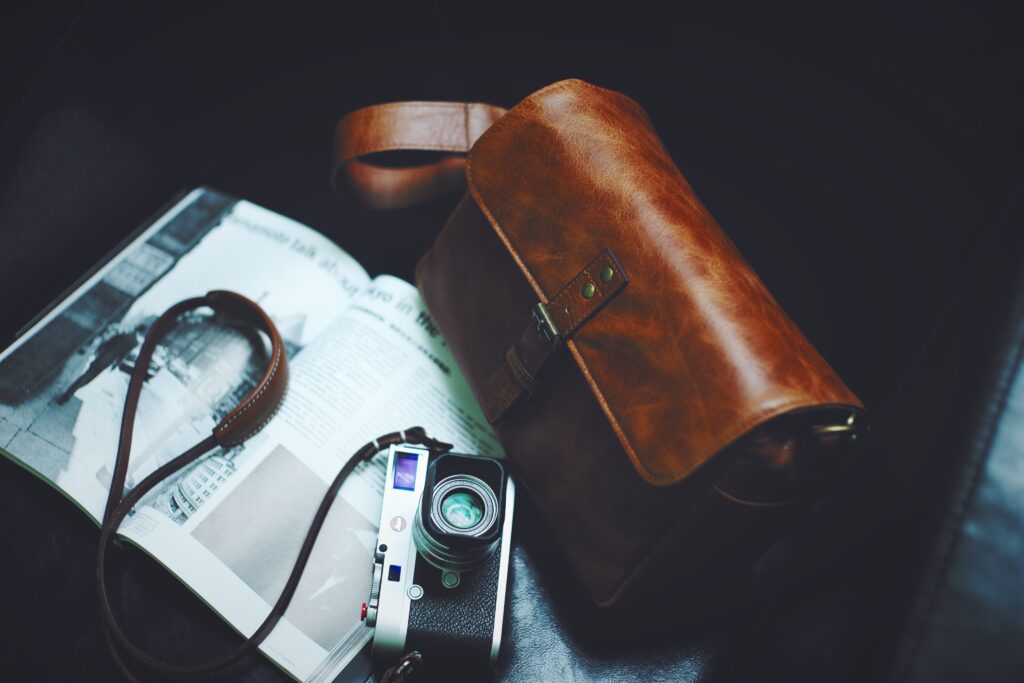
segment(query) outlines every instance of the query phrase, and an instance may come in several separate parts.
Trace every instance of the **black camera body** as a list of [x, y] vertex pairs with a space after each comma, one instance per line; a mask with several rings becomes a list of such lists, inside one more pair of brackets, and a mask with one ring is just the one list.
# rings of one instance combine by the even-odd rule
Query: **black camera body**
[[487, 671], [496, 660], [500, 647], [507, 591], [511, 530], [515, 488], [501, 461], [488, 457], [450, 453], [432, 456], [426, 449], [403, 445], [390, 448], [370, 596], [365, 612], [366, 624], [374, 627], [373, 656], [378, 662], [392, 663], [408, 652], [419, 651], [424, 664], [432, 670]]

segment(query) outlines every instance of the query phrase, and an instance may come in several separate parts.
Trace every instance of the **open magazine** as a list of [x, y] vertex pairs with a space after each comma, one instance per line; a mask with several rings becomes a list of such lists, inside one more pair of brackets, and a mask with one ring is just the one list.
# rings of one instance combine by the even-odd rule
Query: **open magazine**
[[[356, 449], [378, 435], [416, 425], [464, 452], [501, 456], [500, 447], [412, 285], [386, 274], [372, 279], [352, 257], [314, 230], [250, 203], [204, 188], [187, 194], [30, 327], [0, 357], [0, 452], [56, 487], [98, 523], [107, 497], [125, 394], [138, 349], [150, 325], [170, 304], [217, 289], [234, 290], [258, 302], [271, 316], [284, 339], [291, 363], [289, 391], [279, 413], [262, 432], [237, 448], [217, 449], [147, 495], [121, 527], [120, 535], [160, 561], [237, 630], [249, 636], [262, 621], [282, 589], [321, 497], [343, 463]], [[360, 621], [360, 606], [368, 597], [387, 453], [361, 466], [345, 483], [327, 519], [286, 616], [260, 649], [296, 680], [325, 681], [358, 676], [372, 631]], [[187, 313], [159, 346], [139, 404], [127, 488], [211, 432], [215, 425], [258, 380], [267, 349], [224, 319]]]

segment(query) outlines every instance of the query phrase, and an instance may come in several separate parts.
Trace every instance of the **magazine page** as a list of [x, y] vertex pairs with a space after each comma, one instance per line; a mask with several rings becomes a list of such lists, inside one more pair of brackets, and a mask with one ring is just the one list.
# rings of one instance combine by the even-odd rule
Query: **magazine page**
[[[146, 548], [244, 633], [256, 629], [283, 587], [320, 499], [342, 465], [355, 450], [380, 434], [419, 425], [434, 437], [454, 443], [459, 451], [501, 456], [500, 447], [412, 285], [392, 277], [381, 276], [375, 279], [314, 343], [303, 349], [292, 362], [289, 392], [277, 418], [250, 443], [235, 475], [209, 489], [222, 466], [215, 455], [146, 498], [141, 509], [121, 527], [123, 535]], [[359, 467], [343, 487], [328, 516], [284, 620], [262, 646], [263, 651], [299, 680], [334, 681], [373, 634], [360, 620], [360, 607], [369, 595], [373, 550], [378, 526], [387, 453]], [[183, 518], [166, 505], [177, 497], [204, 501], [195, 512]]]
[[[418, 425], [463, 451], [499, 456], [499, 447], [413, 286], [390, 276], [371, 279], [347, 254], [314, 231], [259, 207], [204, 189], [189, 194], [0, 355], [0, 449], [9, 457], [58, 488], [96, 521], [106, 499], [125, 393], [139, 345], [154, 318], [174, 302], [218, 288], [237, 290], [262, 304], [283, 335], [291, 363], [290, 391], [278, 414], [263, 431], [238, 448], [215, 450], [150, 493], [121, 527], [121, 535], [151, 554], [240, 632], [249, 634], [261, 623], [284, 584], [319, 500], [345, 459], [360, 446], [380, 434]], [[261, 649], [297, 680], [331, 681], [342, 671], [355, 677], [365, 661], [353, 662], [372, 634], [358, 618], [368, 594], [386, 460], [383, 455], [357, 469], [336, 500], [286, 616]], [[258, 380], [267, 349], [215, 317], [186, 314], [158, 348], [139, 405], [127, 487], [205, 436]]]
[[[293, 358], [323, 333], [370, 281], [363, 268], [341, 249], [311, 229], [252, 204], [200, 188], [185, 196], [0, 354], [0, 452], [64, 493], [95, 521], [101, 516], [107, 494], [126, 389], [139, 346], [152, 321], [173, 303], [215, 289], [231, 289], [258, 301], [275, 321]], [[204, 437], [256, 382], [265, 363], [266, 346], [222, 321], [199, 313], [184, 315], [155, 352], [152, 370], [141, 395], [127, 487]], [[213, 489], [244, 469], [249, 444], [207, 456], [192, 473], [194, 488], [169, 491], [153, 502], [167, 519], [183, 520], [196, 512]], [[213, 589], [229, 595], [238, 578], [218, 564], [201, 567], [202, 573], [231, 575]]]
[[[96, 520], [103, 513], [124, 399], [134, 358], [150, 325], [170, 304], [215, 289], [233, 289], [262, 304], [277, 325], [292, 356], [324, 331], [369, 279], [362, 267], [334, 244], [311, 229], [252, 204], [201, 188], [187, 196], [70, 296], [0, 354], [0, 447], [18, 462], [63, 491]], [[251, 339], [229, 326], [198, 313], [185, 316], [159, 348], [139, 406], [128, 486], [210, 433], [213, 426], [257, 380], [265, 361]]]

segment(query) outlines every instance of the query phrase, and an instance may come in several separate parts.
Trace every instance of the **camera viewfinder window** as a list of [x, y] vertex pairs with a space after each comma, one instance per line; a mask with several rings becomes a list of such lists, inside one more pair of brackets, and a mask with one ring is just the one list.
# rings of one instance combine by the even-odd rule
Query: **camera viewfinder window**
[[393, 480], [393, 488], [402, 490], [413, 491], [415, 488], [418, 454], [412, 453], [406, 453], [398, 452], [395, 457], [395, 468]]

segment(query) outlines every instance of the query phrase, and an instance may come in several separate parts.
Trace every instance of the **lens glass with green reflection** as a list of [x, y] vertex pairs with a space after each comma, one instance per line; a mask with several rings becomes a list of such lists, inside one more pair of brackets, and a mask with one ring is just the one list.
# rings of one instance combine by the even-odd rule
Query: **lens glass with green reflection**
[[483, 503], [478, 496], [473, 493], [464, 490], [460, 490], [452, 493], [443, 500], [441, 506], [442, 515], [446, 521], [454, 527], [463, 530], [471, 528], [480, 522], [484, 514]]

